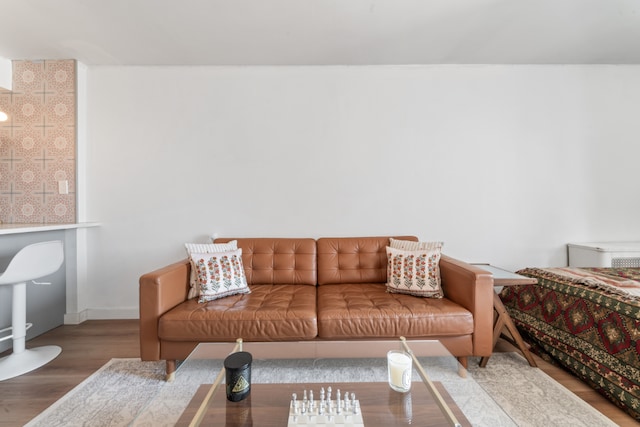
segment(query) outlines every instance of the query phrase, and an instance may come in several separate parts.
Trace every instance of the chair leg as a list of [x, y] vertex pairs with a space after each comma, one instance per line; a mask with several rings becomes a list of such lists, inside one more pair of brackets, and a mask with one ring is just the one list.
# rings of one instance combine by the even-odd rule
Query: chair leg
[[13, 354], [19, 354], [25, 351], [26, 331], [26, 283], [18, 283], [13, 285], [12, 310], [12, 324], [13, 346]]
[[13, 284], [12, 314], [13, 353], [0, 359], [0, 381], [16, 377], [34, 370], [48, 363], [57, 357], [61, 352], [61, 348], [57, 346], [46, 346], [30, 349], [26, 349], [25, 345], [26, 337], [26, 283]]

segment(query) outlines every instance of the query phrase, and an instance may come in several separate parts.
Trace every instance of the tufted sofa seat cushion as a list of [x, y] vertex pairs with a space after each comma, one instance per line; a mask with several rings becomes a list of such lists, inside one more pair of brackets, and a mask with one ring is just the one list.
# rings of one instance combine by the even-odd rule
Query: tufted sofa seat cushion
[[474, 327], [474, 321], [472, 313], [461, 306], [447, 299], [428, 299], [402, 294], [388, 293], [385, 284], [375, 283], [359, 284], [332, 284], [318, 287], [318, 329], [319, 337], [324, 339], [371, 338], [395, 338], [399, 336], [410, 338], [458, 336], [462, 334], [472, 334]]
[[231, 296], [208, 303], [203, 304], [194, 299], [186, 301], [164, 314], [159, 320], [159, 338], [167, 341], [193, 341], [197, 342], [218, 341], [234, 341], [240, 337], [247, 341], [284, 341], [314, 339], [317, 335], [316, 294], [316, 286], [284, 285], [250, 285], [251, 293]]

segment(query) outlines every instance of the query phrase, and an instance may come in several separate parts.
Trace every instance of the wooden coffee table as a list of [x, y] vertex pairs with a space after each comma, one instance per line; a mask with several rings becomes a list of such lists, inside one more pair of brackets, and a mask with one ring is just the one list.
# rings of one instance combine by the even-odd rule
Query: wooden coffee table
[[[410, 392], [406, 394], [395, 392], [386, 383], [376, 382], [374, 383], [337, 383], [332, 386], [352, 391], [359, 397], [365, 427], [374, 426], [418, 425], [425, 427], [437, 427], [449, 425], [443, 414], [424, 385], [414, 383]], [[242, 402], [231, 402], [227, 400], [223, 386], [218, 390], [201, 422], [202, 426], [262, 426], [287, 427], [291, 397], [292, 393], [302, 394], [303, 389], [321, 390], [327, 383], [305, 383], [303, 384], [252, 384], [250, 396]], [[190, 426], [211, 385], [202, 385], [175, 426]], [[462, 426], [472, 426], [442, 385], [434, 383]]]
[[[362, 420], [366, 427], [399, 425], [442, 426], [450, 425], [471, 426], [461, 407], [457, 406], [453, 398], [457, 396], [465, 401], [473, 398], [465, 393], [484, 393], [466, 371], [438, 340], [381, 340], [273, 342], [201, 343], [177, 369], [175, 379], [169, 388], [183, 394], [179, 396], [170, 393], [158, 396], [154, 404], [175, 408], [177, 421], [179, 411], [183, 411], [176, 425], [239, 426], [267, 426], [286, 427], [293, 393], [301, 400], [304, 390], [314, 390], [316, 401], [321, 387], [332, 387], [335, 401], [337, 389], [354, 393], [360, 404]], [[241, 350], [249, 352], [253, 355], [251, 390], [248, 398], [239, 402], [231, 402], [226, 399], [222, 362], [230, 353]], [[410, 392], [400, 393], [393, 391], [388, 384], [386, 365], [386, 353], [393, 349], [411, 350], [413, 356], [414, 377]], [[291, 375], [291, 368], [281, 382], [271, 376], [262, 375], [262, 380], [271, 384], [260, 383], [260, 367], [273, 370], [277, 378], [278, 368], [284, 364], [302, 367], [301, 376]], [[364, 369], [369, 376], [361, 382], [354, 382], [354, 376], [344, 376], [348, 369]], [[441, 384], [430, 380], [429, 371], [437, 373], [450, 384], [455, 385], [453, 394]], [[182, 406], [176, 405], [176, 400], [183, 402]], [[340, 381], [344, 377], [350, 382]]]

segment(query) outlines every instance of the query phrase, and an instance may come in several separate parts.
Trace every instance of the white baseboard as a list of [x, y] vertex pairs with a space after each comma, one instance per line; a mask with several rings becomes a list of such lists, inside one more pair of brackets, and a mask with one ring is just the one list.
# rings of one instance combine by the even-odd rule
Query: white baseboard
[[87, 320], [88, 320], [88, 310], [84, 310], [78, 313], [65, 313], [63, 321], [65, 325], [77, 325], [82, 323]]
[[116, 308], [112, 309], [102, 308], [94, 308], [88, 309], [88, 319], [91, 320], [121, 319], [139, 319], [139, 307], [131, 308]]
[[80, 324], [87, 320], [97, 320], [120, 319], [139, 319], [139, 309], [137, 308], [120, 308], [112, 309], [98, 308], [86, 309], [79, 313], [66, 313], [64, 316], [64, 324], [69, 325], [75, 325]]

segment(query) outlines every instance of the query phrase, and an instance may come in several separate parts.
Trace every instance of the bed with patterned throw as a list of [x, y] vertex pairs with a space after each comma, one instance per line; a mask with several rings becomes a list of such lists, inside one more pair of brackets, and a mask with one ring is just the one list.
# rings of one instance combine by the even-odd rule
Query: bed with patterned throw
[[538, 279], [538, 284], [504, 287], [500, 296], [524, 339], [532, 344], [533, 348], [569, 370], [640, 421], [640, 268], [527, 268], [517, 273]]

